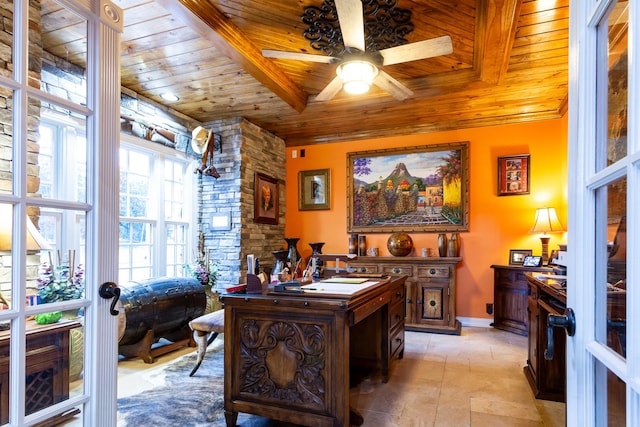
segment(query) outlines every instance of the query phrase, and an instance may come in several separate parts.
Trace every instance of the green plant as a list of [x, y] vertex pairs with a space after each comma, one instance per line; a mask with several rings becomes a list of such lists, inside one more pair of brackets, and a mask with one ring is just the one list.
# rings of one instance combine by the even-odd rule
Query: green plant
[[55, 266], [50, 263], [45, 262], [40, 265], [39, 276], [37, 279], [38, 295], [41, 303], [46, 303], [62, 301], [82, 298], [84, 291], [84, 273], [83, 266], [79, 265], [74, 269], [70, 268], [69, 264], [62, 264]]

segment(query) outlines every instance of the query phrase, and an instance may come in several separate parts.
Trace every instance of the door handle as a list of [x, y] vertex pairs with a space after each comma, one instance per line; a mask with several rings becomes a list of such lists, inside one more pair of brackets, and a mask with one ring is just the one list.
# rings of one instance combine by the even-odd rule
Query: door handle
[[100, 296], [105, 299], [109, 299], [113, 298], [110, 307], [110, 314], [116, 317], [119, 313], [119, 311], [115, 309], [115, 307], [120, 297], [121, 289], [117, 287], [117, 284], [112, 282], [105, 282], [100, 286], [99, 291]]
[[544, 353], [545, 360], [552, 360], [554, 356], [554, 346], [553, 327], [560, 327], [564, 328], [568, 336], [574, 336], [576, 327], [574, 311], [570, 308], [566, 308], [563, 316], [549, 313], [547, 317], [547, 348]]

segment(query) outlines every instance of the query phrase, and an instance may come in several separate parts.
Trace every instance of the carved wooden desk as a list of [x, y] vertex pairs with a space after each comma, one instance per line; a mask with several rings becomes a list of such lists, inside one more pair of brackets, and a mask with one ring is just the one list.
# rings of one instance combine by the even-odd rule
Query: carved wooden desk
[[[225, 307], [224, 359], [225, 365], [224, 388], [224, 402], [227, 427], [236, 426], [238, 411], [302, 425], [323, 426], [349, 426], [350, 353], [351, 341], [361, 331], [350, 333], [360, 325], [369, 324], [368, 319], [379, 318], [379, 341], [369, 339], [353, 346], [372, 345], [379, 358], [383, 376], [387, 378], [392, 357], [402, 358], [405, 333], [399, 334], [398, 318], [404, 318], [388, 308], [399, 306], [404, 298], [405, 277], [389, 279], [370, 279], [364, 290], [350, 295], [338, 295], [311, 291], [298, 294], [275, 292], [256, 294], [225, 295], [223, 299]], [[313, 286], [322, 292], [320, 281]]]

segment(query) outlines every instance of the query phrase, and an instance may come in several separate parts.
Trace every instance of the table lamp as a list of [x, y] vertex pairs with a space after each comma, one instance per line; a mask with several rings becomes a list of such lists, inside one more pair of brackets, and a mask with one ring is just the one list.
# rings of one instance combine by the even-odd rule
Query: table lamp
[[[0, 226], [0, 251], [9, 252], [12, 248], [12, 221], [8, 220], [12, 217], [12, 206], [9, 204], [0, 204], [0, 217], [5, 219]], [[27, 234], [26, 247], [27, 251], [34, 251], [51, 249], [49, 245], [28, 216], [27, 217]]]
[[546, 233], [557, 233], [565, 231], [558, 219], [555, 209], [545, 207], [543, 208], [538, 208], [536, 212], [534, 225], [530, 232], [532, 234], [536, 234], [543, 233], [540, 237], [542, 244], [542, 255], [543, 265], [548, 265], [549, 256], [548, 249], [550, 237]]

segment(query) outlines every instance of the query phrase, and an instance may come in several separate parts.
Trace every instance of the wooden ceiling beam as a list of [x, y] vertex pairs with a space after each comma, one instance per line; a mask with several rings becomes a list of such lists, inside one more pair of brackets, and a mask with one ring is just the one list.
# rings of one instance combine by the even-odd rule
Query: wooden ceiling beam
[[260, 49], [245, 36], [243, 32], [213, 5], [209, 1], [193, 0], [157, 0], [164, 8], [201, 36], [213, 43], [214, 47], [226, 56], [288, 104], [300, 113], [307, 107], [308, 94], [294, 82], [279, 68], [270, 60], [262, 56]]
[[500, 84], [508, 69], [512, 46], [514, 41], [523, 0], [482, 0], [478, 2], [476, 26], [476, 50], [475, 65], [480, 74], [481, 81], [492, 84]]

